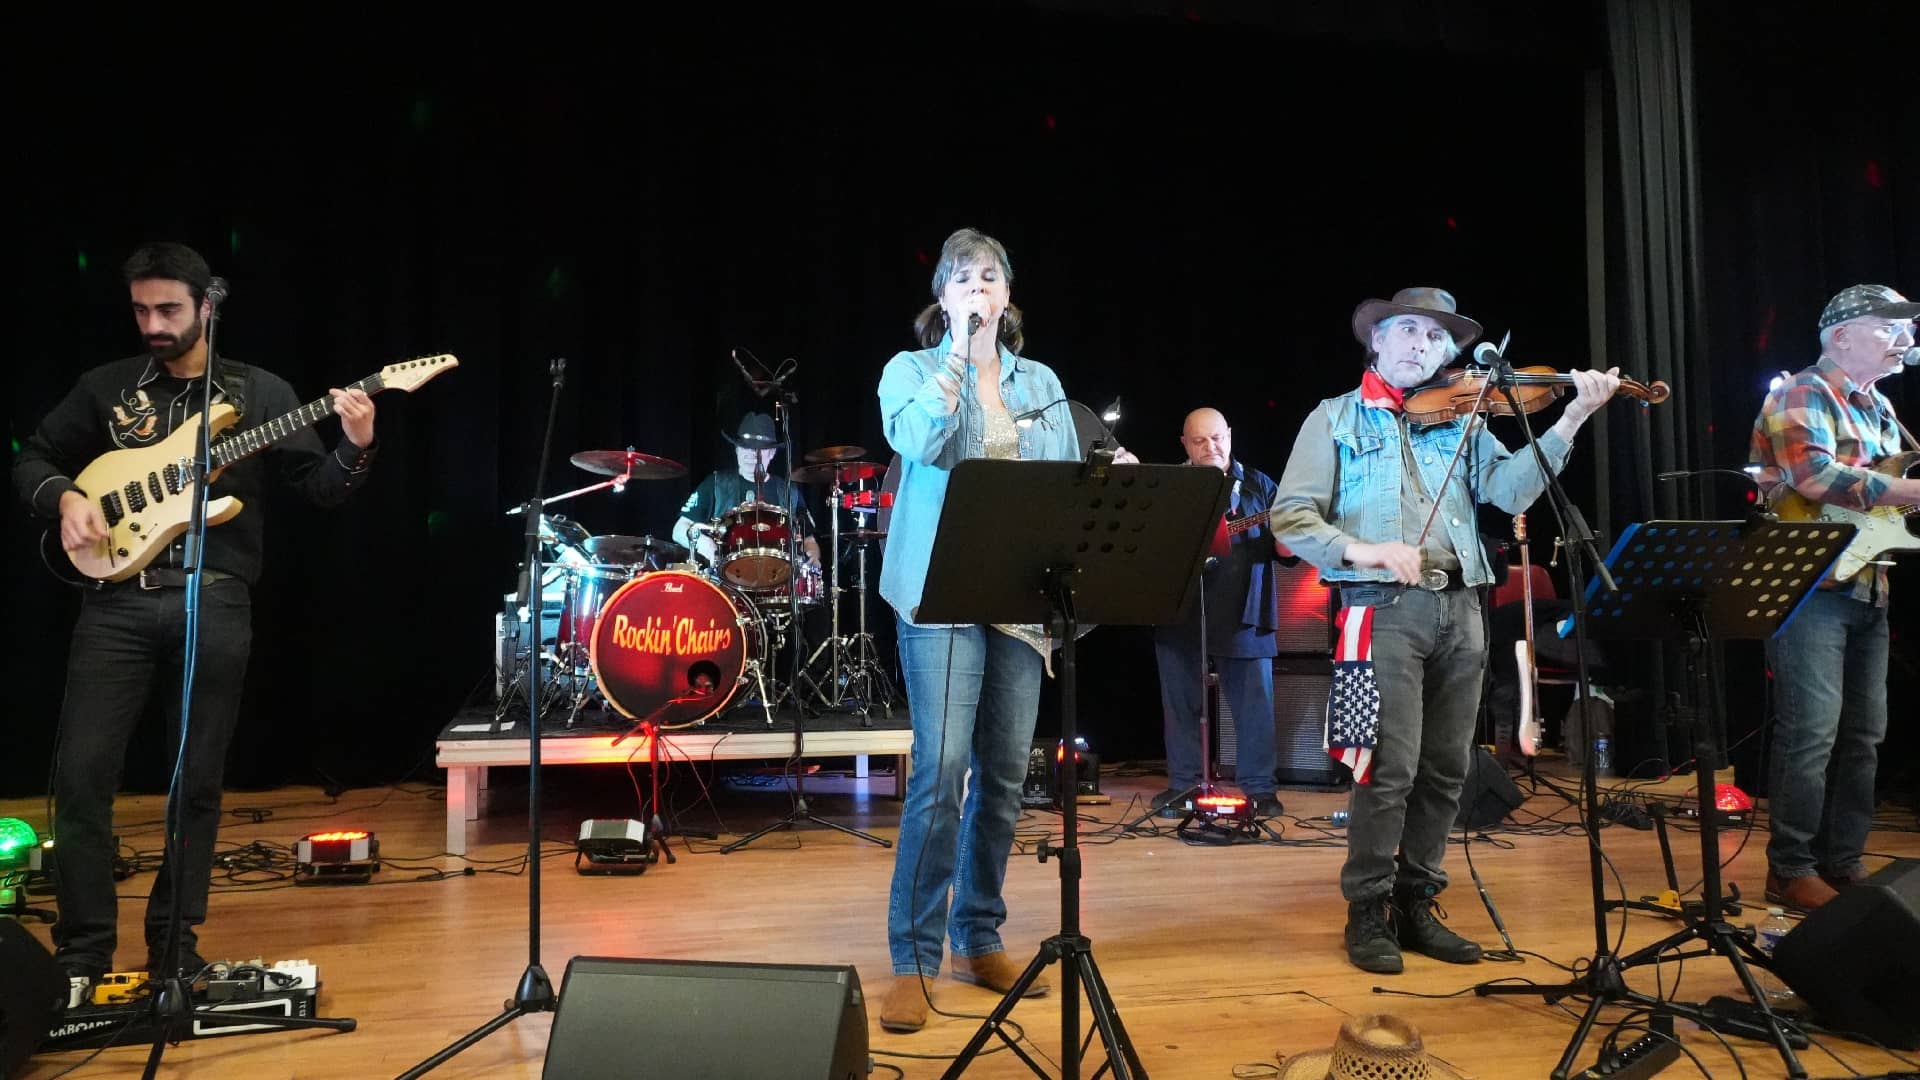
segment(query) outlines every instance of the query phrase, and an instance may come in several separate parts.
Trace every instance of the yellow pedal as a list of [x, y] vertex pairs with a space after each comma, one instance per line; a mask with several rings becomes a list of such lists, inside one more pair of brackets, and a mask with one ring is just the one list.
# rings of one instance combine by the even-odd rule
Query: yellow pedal
[[96, 980], [91, 990], [93, 1005], [112, 1005], [125, 1004], [143, 999], [151, 994], [148, 972], [109, 972]]
[[1653, 898], [1655, 902], [1664, 907], [1677, 910], [1680, 906], [1679, 894], [1674, 890], [1669, 889], [1661, 892], [1658, 896]]

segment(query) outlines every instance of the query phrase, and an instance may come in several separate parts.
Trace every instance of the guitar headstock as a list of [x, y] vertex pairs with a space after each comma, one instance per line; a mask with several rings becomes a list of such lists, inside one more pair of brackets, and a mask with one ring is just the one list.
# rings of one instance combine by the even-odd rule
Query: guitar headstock
[[458, 366], [458, 359], [453, 354], [436, 354], [387, 365], [381, 369], [380, 378], [384, 388], [410, 391], [448, 370]]

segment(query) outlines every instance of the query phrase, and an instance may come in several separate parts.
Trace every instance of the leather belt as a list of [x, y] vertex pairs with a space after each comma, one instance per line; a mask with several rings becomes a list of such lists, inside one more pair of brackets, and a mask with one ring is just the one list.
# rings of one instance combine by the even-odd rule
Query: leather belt
[[[190, 576], [183, 570], [172, 568], [149, 568], [141, 571], [137, 576], [114, 584], [137, 587], [144, 591], [149, 591], [167, 588], [186, 588]], [[232, 578], [233, 574], [211, 569], [200, 571], [204, 584]]]

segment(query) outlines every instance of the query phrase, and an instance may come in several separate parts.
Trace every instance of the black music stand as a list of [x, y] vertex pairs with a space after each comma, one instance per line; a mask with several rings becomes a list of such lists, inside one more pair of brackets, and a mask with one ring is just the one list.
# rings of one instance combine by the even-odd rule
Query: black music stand
[[[1707, 945], [1702, 951], [1673, 954], [1677, 960], [1718, 954], [1728, 960], [1751, 999], [1791, 1078], [1807, 1075], [1748, 965], [1770, 966], [1769, 959], [1723, 916], [1714, 775], [1724, 753], [1720, 703], [1704, 648], [1710, 640], [1765, 639], [1779, 634], [1854, 536], [1855, 526], [1820, 522], [1780, 522], [1759, 518], [1748, 521], [1653, 521], [1627, 528], [1606, 560], [1619, 591], [1607, 594], [1594, 583], [1586, 595], [1588, 632], [1597, 639], [1674, 640], [1681, 644], [1694, 703], [1678, 715], [1695, 719], [1696, 785], [1703, 867], [1703, 897], [1698, 909], [1683, 904], [1684, 929], [1622, 957], [1612, 956], [1605, 939], [1602, 885], [1596, 874], [1593, 900], [1600, 937], [1597, 953], [1585, 974], [1558, 986], [1482, 984], [1476, 994], [1542, 994], [1549, 1003], [1577, 994], [1590, 996], [1588, 1007], [1553, 1076], [1564, 1079], [1603, 1006], [1619, 1003], [1670, 1013], [1713, 1028], [1716, 1018], [1703, 1007], [1668, 1001], [1627, 988], [1622, 974], [1629, 968], [1662, 961], [1663, 955], [1695, 940]], [[1594, 801], [1592, 746], [1588, 748], [1586, 777], [1589, 802]]]
[[[1061, 739], [1069, 747], [1077, 739], [1075, 640], [1084, 624], [1153, 625], [1175, 620], [1227, 503], [1229, 480], [1219, 470], [1159, 465], [1117, 465], [1097, 454], [1087, 463], [969, 459], [952, 471], [920, 606], [912, 616], [917, 623], [1044, 624], [1060, 647]], [[1064, 757], [1055, 767], [1064, 820], [1061, 846], [1040, 844], [1039, 859], [1058, 856], [1061, 887], [1061, 930], [1041, 943], [1037, 954], [943, 1075], [958, 1078], [993, 1033], [1039, 1076], [1048, 1075], [1003, 1029], [1003, 1023], [1040, 972], [1056, 960], [1073, 967], [1062, 979], [1062, 1076], [1078, 1080], [1081, 1048], [1079, 1006], [1081, 988], [1106, 1047], [1107, 1065], [1117, 1079], [1146, 1076], [1092, 955], [1092, 942], [1080, 933], [1079, 888], [1081, 866], [1077, 843], [1077, 769]]]

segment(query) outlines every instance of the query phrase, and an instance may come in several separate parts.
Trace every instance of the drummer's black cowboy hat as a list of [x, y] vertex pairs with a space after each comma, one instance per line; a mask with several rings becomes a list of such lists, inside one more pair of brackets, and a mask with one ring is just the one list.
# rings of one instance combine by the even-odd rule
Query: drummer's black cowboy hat
[[766, 414], [756, 412], [745, 415], [740, 422], [737, 432], [725, 435], [728, 441], [739, 447], [756, 450], [776, 449], [778, 445], [773, 418]]

